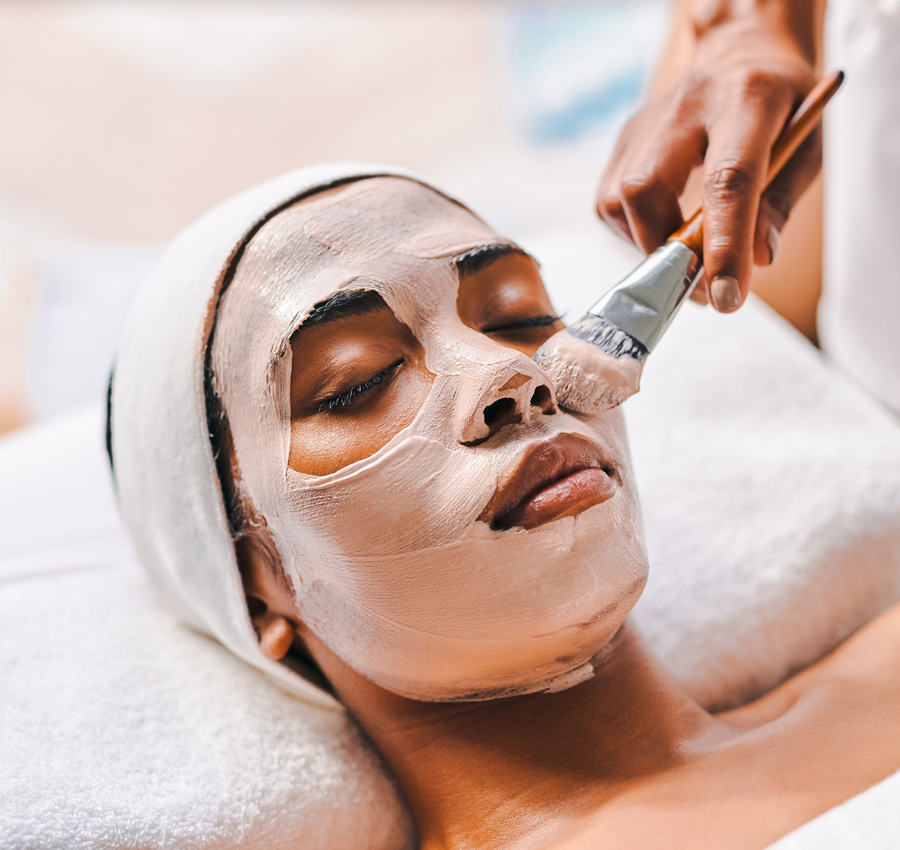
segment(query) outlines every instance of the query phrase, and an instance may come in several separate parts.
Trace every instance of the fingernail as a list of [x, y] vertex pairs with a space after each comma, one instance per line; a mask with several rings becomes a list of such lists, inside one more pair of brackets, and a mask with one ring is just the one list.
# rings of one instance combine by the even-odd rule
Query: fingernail
[[774, 225], [769, 225], [766, 237], [766, 241], [770, 251], [770, 264], [774, 262], [778, 254], [780, 246], [781, 235]]
[[710, 287], [710, 294], [714, 307], [721, 312], [731, 312], [740, 307], [742, 301], [740, 288], [736, 278], [729, 276], [717, 276], [712, 281]]

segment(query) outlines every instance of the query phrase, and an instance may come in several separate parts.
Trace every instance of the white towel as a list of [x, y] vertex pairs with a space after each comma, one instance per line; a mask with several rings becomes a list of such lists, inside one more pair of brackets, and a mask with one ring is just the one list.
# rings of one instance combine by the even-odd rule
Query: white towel
[[158, 606], [115, 511], [102, 439], [103, 413], [98, 404], [76, 416], [40, 426], [0, 442], [0, 796], [0, 849], [5, 850], [96, 850], [112, 848], [291, 850], [402, 850], [415, 846], [411, 824], [381, 761], [346, 714], [312, 706], [279, 690], [272, 681], [209, 639], [181, 625]]

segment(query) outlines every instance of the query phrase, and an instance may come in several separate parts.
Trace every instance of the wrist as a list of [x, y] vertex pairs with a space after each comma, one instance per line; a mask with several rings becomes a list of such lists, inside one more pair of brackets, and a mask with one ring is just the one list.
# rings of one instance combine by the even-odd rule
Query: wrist
[[710, 39], [716, 39], [726, 31], [751, 29], [768, 34], [784, 43], [788, 43], [812, 65], [817, 66], [820, 52], [821, 28], [824, 10], [824, 0], [691, 0], [689, 7], [689, 19], [694, 37], [695, 49]]

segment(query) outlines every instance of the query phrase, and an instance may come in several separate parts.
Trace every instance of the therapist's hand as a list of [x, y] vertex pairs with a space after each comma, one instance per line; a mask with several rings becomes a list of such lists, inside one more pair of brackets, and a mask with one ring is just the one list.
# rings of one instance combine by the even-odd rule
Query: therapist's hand
[[813, 133], [759, 201], [771, 149], [790, 114], [816, 82], [812, 41], [807, 35], [806, 3], [771, 3], [764, 12], [754, 11], [735, 19], [720, 11], [730, 4], [705, 3], [705, 10], [712, 20], [701, 20], [695, 12], [692, 22], [696, 40], [690, 64], [670, 90], [644, 106], [625, 126], [598, 189], [597, 212], [610, 227], [648, 254], [659, 246], [684, 222], [678, 200], [694, 167], [703, 166], [704, 250], [705, 276], [698, 286], [697, 300], [709, 299], [717, 309], [726, 313], [738, 308], [749, 290], [752, 265], [769, 265], [777, 252], [780, 232], [793, 205], [813, 180], [821, 166], [821, 132]]

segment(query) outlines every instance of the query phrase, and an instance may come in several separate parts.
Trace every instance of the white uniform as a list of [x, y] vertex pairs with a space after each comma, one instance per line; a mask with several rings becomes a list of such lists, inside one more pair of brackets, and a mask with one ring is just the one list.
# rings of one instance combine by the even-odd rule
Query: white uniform
[[823, 295], [818, 312], [822, 347], [845, 371], [894, 411], [900, 412], [900, 0], [837, 0], [829, 5], [826, 23], [826, 69], [843, 68], [848, 78], [825, 115], [825, 237]]

